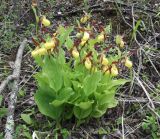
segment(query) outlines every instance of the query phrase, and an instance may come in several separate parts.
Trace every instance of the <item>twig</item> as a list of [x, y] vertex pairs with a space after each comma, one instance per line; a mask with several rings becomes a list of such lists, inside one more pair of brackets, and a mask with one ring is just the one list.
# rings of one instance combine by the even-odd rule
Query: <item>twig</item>
[[82, 130], [83, 130], [87, 137], [91, 138], [89, 139], [94, 139], [86, 130], [81, 127], [79, 128]]
[[[133, 99], [123, 98], [117, 98], [119, 102], [133, 103], [144, 103], [148, 104], [149, 102], [149, 100], [147, 99], [138, 98], [137, 100], [137, 98]], [[153, 101], [154, 104], [159, 105], [160, 105], [160, 102], [156, 101]]]
[[8, 105], [8, 110], [9, 110], [6, 123], [5, 130], [5, 139], [13, 139], [14, 127], [14, 115], [15, 107], [17, 100], [17, 94], [19, 89], [18, 85], [20, 73], [21, 65], [22, 58], [24, 49], [27, 43], [27, 41], [28, 40], [24, 39], [19, 48], [17, 54], [15, 63], [14, 68], [15, 66], [12, 76], [16, 77], [17, 78], [13, 81], [12, 85], [12, 89], [9, 102]]
[[122, 125], [121, 123], [122, 127], [122, 139], [125, 139], [125, 135], [124, 137], [125, 134], [124, 131], [125, 133], [124, 126], [124, 113], [125, 103], [123, 103], [123, 107], [122, 118]]
[[[156, 36], [156, 30], [155, 32], [153, 21], [151, 16], [149, 15], [151, 23], [151, 26], [153, 31], [153, 35]], [[157, 45], [158, 47], [157, 39], [158, 38], [154, 37], [155, 43], [155, 47], [158, 48]]]
[[158, 75], [160, 78], [160, 73], [159, 72], [155, 66], [150, 58], [146, 53], [144, 49], [141, 50], [143, 51], [145, 55], [148, 59], [151, 64]]
[[142, 83], [137, 76], [136, 79], [142, 88], [146, 95], [150, 103], [152, 108], [155, 109], [155, 107], [153, 101], [151, 99], [149, 94]]
[[130, 132], [125, 134], [125, 138], [128, 138], [126, 137], [133, 133], [142, 126], [142, 123], [140, 123], [136, 125], [134, 130], [133, 128], [131, 132], [130, 130]]

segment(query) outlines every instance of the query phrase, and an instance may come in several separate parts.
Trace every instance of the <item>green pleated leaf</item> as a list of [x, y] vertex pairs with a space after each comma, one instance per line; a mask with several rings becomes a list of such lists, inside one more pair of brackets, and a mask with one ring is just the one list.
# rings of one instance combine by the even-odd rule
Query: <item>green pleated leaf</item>
[[50, 104], [55, 98], [50, 96], [46, 94], [44, 93], [46, 92], [41, 92], [41, 90], [38, 90], [36, 94], [35, 95], [35, 101], [38, 106], [40, 112], [45, 115], [50, 117], [56, 120], [59, 118], [63, 110], [63, 107], [54, 107], [54, 106]]
[[57, 97], [56, 96], [56, 100], [54, 100], [51, 104], [56, 107], [58, 107], [65, 103], [66, 101], [67, 103], [69, 99], [74, 93], [72, 89], [73, 88], [68, 88], [70, 87], [66, 88], [65, 88], [61, 90], [60, 91]]
[[104, 90], [104, 92], [102, 93], [96, 93], [98, 92], [94, 93], [96, 99], [98, 103], [98, 104], [102, 105], [106, 103], [111, 103], [114, 99], [116, 91], [114, 90]]
[[79, 107], [80, 107], [80, 108], [85, 110], [91, 108], [93, 101], [89, 101], [85, 102], [81, 102], [78, 104], [75, 105]]
[[66, 41], [65, 46], [69, 49], [71, 49], [72, 48], [74, 44], [73, 40], [69, 37], [68, 37]]
[[75, 106], [73, 109], [74, 114], [76, 118], [81, 119], [83, 119], [89, 116], [92, 110], [92, 107], [89, 108], [84, 110], [84, 109], [79, 108], [81, 107]]
[[64, 105], [65, 100], [55, 100], [49, 104], [53, 105], [54, 107], [58, 107], [62, 105], [63, 103]]
[[103, 109], [99, 109], [98, 106], [94, 108], [92, 113], [92, 117], [97, 118], [99, 118], [104, 115], [107, 109], [107, 107]]
[[55, 97], [56, 96], [56, 92], [49, 86], [49, 81], [47, 77], [45, 76], [40, 72], [36, 74], [35, 77], [38, 83], [38, 86], [42, 93], [44, 93], [52, 97]]
[[73, 27], [70, 27], [66, 28], [62, 26], [61, 25], [58, 29], [59, 34], [60, 34], [58, 38], [59, 38], [59, 42], [60, 42], [59, 46], [61, 47], [69, 36], [72, 31], [73, 31]]
[[57, 62], [59, 61], [57, 61], [52, 57], [49, 58], [48, 56], [45, 60], [45, 66], [43, 68], [43, 75], [48, 79], [49, 85], [49, 86], [55, 90], [57, 92], [60, 90], [63, 84], [63, 75], [62, 66]]
[[90, 75], [88, 75], [84, 80], [84, 84], [83, 82], [84, 87], [84, 91], [87, 96], [88, 96], [94, 92], [96, 91], [98, 84], [101, 79], [101, 73], [99, 72], [95, 72], [97, 73], [94, 73]]
[[128, 82], [130, 82], [130, 80], [122, 79], [115, 79], [117, 80], [112, 80], [110, 84], [110, 86], [108, 86], [108, 89], [111, 89], [113, 87], [117, 87], [121, 85], [123, 85]]
[[24, 121], [28, 124], [31, 125], [32, 124], [32, 120], [29, 114], [21, 114], [21, 117], [23, 120]]
[[114, 99], [109, 103], [108, 104], [108, 108], [112, 108], [117, 106], [118, 102], [116, 99]]

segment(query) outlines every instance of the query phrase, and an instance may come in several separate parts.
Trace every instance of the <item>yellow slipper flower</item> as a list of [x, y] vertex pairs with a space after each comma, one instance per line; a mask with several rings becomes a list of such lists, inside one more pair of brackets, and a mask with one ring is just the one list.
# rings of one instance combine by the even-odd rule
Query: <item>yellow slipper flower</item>
[[82, 40], [83, 41], [87, 41], [89, 39], [90, 35], [88, 32], [84, 32], [84, 34]]
[[77, 59], [78, 57], [79, 59], [79, 53], [75, 47], [72, 51], [72, 56]]
[[44, 26], [47, 27], [51, 25], [49, 24], [51, 24], [49, 20], [45, 18], [47, 17], [43, 16], [41, 21]]
[[129, 68], [132, 68], [133, 64], [132, 61], [131, 61], [127, 58], [125, 61], [125, 66]]
[[86, 58], [85, 62], [85, 66], [87, 69], [91, 69], [92, 64], [89, 58]]

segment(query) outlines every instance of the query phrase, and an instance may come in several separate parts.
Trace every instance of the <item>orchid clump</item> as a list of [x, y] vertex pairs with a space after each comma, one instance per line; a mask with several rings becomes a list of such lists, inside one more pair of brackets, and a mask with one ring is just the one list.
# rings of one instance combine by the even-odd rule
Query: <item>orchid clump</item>
[[[120, 36], [116, 37], [116, 42], [109, 43], [108, 39], [110, 36], [111, 29], [110, 26], [112, 25], [103, 26], [96, 23], [90, 19], [88, 24], [86, 25], [88, 20], [84, 23], [81, 19], [77, 26], [59, 26], [55, 33], [47, 32], [43, 31], [43, 35], [38, 39], [33, 39], [36, 46], [35, 50], [31, 53], [37, 63], [41, 68], [39, 72], [35, 74], [35, 79], [37, 80], [38, 88], [35, 95], [35, 100], [41, 113], [54, 119], [59, 123], [63, 119], [71, 119], [74, 115], [79, 123], [80, 123], [86, 119], [91, 118], [98, 118], [106, 113], [107, 109], [115, 107], [119, 102], [115, 99], [115, 95], [119, 87], [129, 81], [129, 80], [119, 78], [118, 75], [120, 74], [119, 67], [124, 65], [130, 69], [132, 68], [132, 63], [129, 59], [129, 54], [119, 49], [120, 45], [122, 48], [122, 44], [123, 38]], [[49, 25], [49, 21], [46, 25], [43, 21], [44, 26], [45, 26]], [[42, 40], [39, 42], [36, 40]]]

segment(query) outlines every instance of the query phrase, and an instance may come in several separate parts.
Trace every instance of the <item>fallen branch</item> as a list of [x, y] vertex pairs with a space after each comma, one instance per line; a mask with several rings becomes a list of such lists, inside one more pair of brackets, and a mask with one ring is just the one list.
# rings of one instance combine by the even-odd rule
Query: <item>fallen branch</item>
[[9, 76], [1, 83], [0, 88], [0, 94], [1, 96], [2, 92], [10, 81], [16, 78], [17, 77], [15, 77], [12, 75]]
[[[14, 115], [15, 107], [17, 100], [17, 94], [19, 90], [18, 84], [19, 80], [21, 65], [22, 58], [24, 49], [27, 43], [27, 41], [25, 38], [24, 40], [21, 44], [18, 50], [14, 66], [15, 67], [12, 75], [11, 75], [7, 78], [15, 77], [12, 84], [12, 89], [9, 102], [8, 103], [8, 112], [9, 110], [8, 114], [5, 128], [5, 139], [13, 139], [14, 127]], [[6, 86], [6, 84], [12, 79], [6, 79], [5, 83], [3, 82], [5, 85], [2, 86]]]

